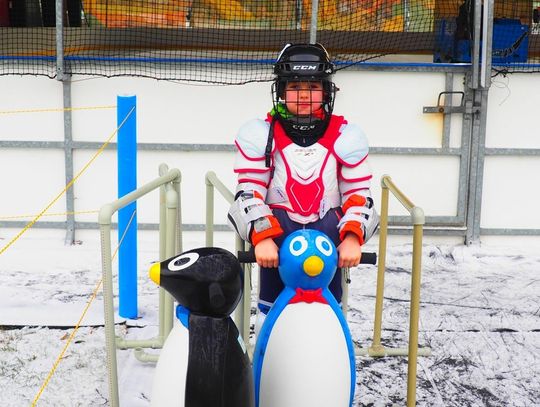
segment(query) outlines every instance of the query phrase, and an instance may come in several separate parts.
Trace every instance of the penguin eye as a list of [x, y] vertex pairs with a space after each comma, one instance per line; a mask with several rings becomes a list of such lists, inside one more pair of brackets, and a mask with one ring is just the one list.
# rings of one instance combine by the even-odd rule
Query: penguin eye
[[294, 238], [293, 238], [290, 243], [289, 249], [292, 255], [297, 256], [301, 255], [302, 254], [306, 251], [308, 247], [308, 243], [305, 237], [303, 236], [298, 236]]
[[326, 237], [322, 236], [317, 236], [315, 241], [317, 249], [323, 253], [324, 255], [329, 256], [331, 255], [333, 251], [331, 243]]
[[193, 252], [189, 253], [183, 254], [175, 258], [169, 262], [168, 267], [169, 271], [180, 271], [192, 265], [197, 261], [199, 257], [198, 253]]

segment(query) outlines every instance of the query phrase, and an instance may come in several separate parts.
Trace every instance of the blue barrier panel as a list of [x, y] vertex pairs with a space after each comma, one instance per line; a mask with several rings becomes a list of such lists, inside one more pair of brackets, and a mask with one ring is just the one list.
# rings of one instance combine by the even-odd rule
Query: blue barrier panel
[[[118, 215], [118, 236], [119, 242], [123, 238], [119, 251], [119, 316], [126, 318], [136, 318], [138, 313], [137, 308], [137, 225], [136, 208], [136, 202], [134, 202], [119, 210]], [[137, 171], [136, 154], [137, 150], [136, 129], [136, 96], [117, 96], [117, 121], [119, 129], [117, 136], [118, 145], [117, 150], [118, 176], [118, 198], [122, 197], [137, 188], [136, 175]]]

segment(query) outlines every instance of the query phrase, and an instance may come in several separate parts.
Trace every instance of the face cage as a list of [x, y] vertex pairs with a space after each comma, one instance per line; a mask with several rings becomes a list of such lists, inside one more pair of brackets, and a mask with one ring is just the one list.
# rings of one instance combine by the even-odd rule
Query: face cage
[[326, 80], [307, 80], [301, 82], [322, 82], [323, 86], [322, 116], [320, 117], [313, 115], [299, 116], [291, 114], [287, 111], [283, 112], [283, 107], [279, 106], [285, 106], [285, 101], [283, 98], [285, 89], [288, 82], [299, 82], [298, 79], [278, 79], [273, 82], [271, 89], [273, 106], [275, 112], [282, 113], [281, 117], [292, 125], [300, 130], [308, 129], [317, 122], [328, 121], [333, 111], [335, 96], [338, 89], [332, 81]]

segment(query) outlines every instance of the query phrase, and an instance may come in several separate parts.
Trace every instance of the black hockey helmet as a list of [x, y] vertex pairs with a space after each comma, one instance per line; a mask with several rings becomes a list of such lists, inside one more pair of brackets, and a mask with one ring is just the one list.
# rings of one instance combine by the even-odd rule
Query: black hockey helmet
[[293, 136], [313, 136], [320, 137], [326, 129], [333, 109], [336, 87], [331, 79], [335, 69], [334, 65], [330, 60], [329, 54], [321, 44], [303, 44], [287, 44], [281, 51], [274, 66], [275, 79], [272, 88], [273, 105], [276, 113], [283, 112], [284, 98], [284, 91], [288, 82], [307, 81], [317, 81], [322, 83], [324, 94], [322, 108], [317, 117], [313, 116], [304, 117], [291, 115], [286, 113], [277, 114], [277, 118], [285, 128], [288, 133]]
[[328, 53], [320, 43], [314, 44], [288, 44], [282, 49], [274, 66], [274, 73], [278, 79], [297, 80], [297, 81], [308, 80], [319, 80], [324, 81], [330, 79], [335, 70], [334, 66], [330, 60]]

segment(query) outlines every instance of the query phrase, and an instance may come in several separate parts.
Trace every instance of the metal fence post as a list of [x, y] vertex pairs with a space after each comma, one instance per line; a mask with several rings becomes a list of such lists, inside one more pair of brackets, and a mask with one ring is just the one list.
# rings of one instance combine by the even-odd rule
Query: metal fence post
[[384, 348], [381, 344], [382, 317], [384, 294], [384, 278], [386, 259], [386, 254], [388, 227], [388, 207], [389, 193], [388, 188], [385, 184], [381, 182], [382, 193], [381, 196], [381, 208], [379, 232], [379, 248], [377, 270], [376, 298], [374, 322], [373, 341], [372, 345], [369, 350], [370, 355], [375, 356], [384, 356]]
[[317, 42], [317, 38], [318, 16], [318, 12], [319, 0], [312, 0], [311, 18], [310, 29], [310, 35], [309, 40], [311, 44], [315, 44]]

